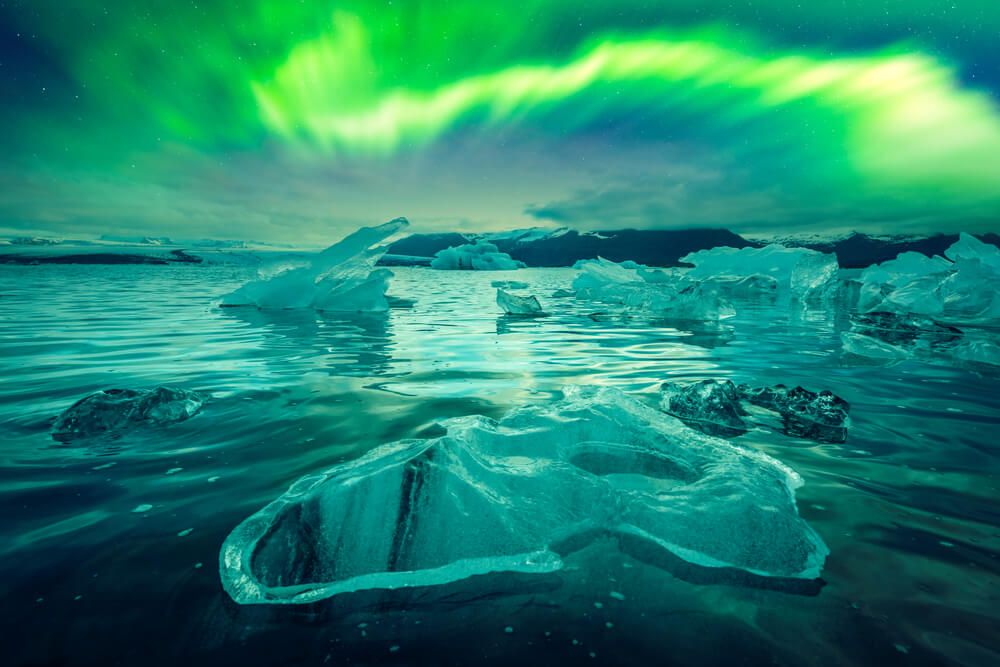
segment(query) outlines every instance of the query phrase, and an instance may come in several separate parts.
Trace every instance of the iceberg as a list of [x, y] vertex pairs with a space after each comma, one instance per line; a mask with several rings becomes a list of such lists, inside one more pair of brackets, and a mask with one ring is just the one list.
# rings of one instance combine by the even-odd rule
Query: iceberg
[[711, 435], [730, 437], [743, 434], [747, 431], [747, 426], [743, 419], [747, 414], [740, 404], [740, 396], [735, 384], [728, 380], [705, 380], [686, 384], [668, 382], [661, 384], [661, 410], [678, 418], [686, 424]]
[[448, 247], [437, 252], [430, 264], [431, 268], [442, 270], [516, 270], [527, 266], [522, 262], [512, 259], [508, 254], [501, 252], [495, 244], [486, 241], [478, 240], [474, 243]]
[[858, 307], [860, 312], [892, 312], [930, 317], [941, 323], [964, 325], [990, 325], [1000, 320], [1000, 293], [995, 287], [1000, 277], [1000, 248], [980, 241], [971, 235], [962, 233], [957, 241], [945, 251], [945, 258], [937, 256], [930, 258], [910, 252], [900, 254], [897, 258], [866, 269], [859, 278], [861, 285]]
[[245, 285], [223, 298], [221, 305], [225, 307], [252, 306], [262, 309], [312, 309], [336, 312], [380, 312], [388, 310], [389, 306], [385, 295], [392, 272], [384, 268], [376, 269], [375, 265], [387, 248], [376, 245], [406, 228], [409, 223], [405, 218], [397, 218], [377, 227], [363, 227], [316, 255], [308, 265], [291, 269], [270, 278], [256, 280]]
[[497, 303], [506, 314], [520, 316], [540, 316], [545, 314], [540, 303], [536, 297], [532, 295], [526, 296], [521, 296], [510, 293], [501, 288], [497, 288], [496, 299]]
[[803, 248], [788, 248], [775, 243], [761, 248], [748, 247], [740, 249], [721, 247], [697, 251], [681, 257], [680, 261], [694, 265], [687, 275], [692, 278], [714, 281], [724, 286], [732, 286], [740, 290], [777, 291], [801, 300], [812, 300], [826, 298], [834, 293], [839, 268], [836, 255]]
[[752, 404], [777, 413], [782, 417], [784, 432], [790, 436], [808, 438], [820, 442], [841, 443], [846, 442], [850, 407], [848, 402], [827, 390], [816, 393], [799, 386], [791, 389], [779, 384], [772, 387], [753, 388], [746, 385], [739, 385], [738, 390], [741, 397]]
[[578, 299], [619, 306], [627, 315], [639, 315], [674, 319], [715, 321], [735, 316], [735, 308], [722, 296], [717, 286], [629, 262], [617, 263], [602, 258], [577, 262], [575, 266], [580, 272], [574, 280], [572, 286]]
[[218, 561], [223, 588], [238, 603], [309, 603], [350, 592], [438, 586], [490, 573], [552, 573], [564, 568], [564, 557], [601, 537], [611, 537], [623, 551], [684, 576], [761, 586], [795, 586], [818, 579], [829, 549], [797, 512], [794, 492], [803, 482], [795, 472], [768, 456], [704, 435], [615, 388], [570, 386], [558, 402], [515, 409], [498, 421], [477, 415], [443, 420], [439, 437], [385, 444], [360, 458], [300, 479], [283, 495], [236, 527], [223, 543]]
[[117, 436], [134, 427], [146, 424], [161, 425], [183, 421], [198, 413], [204, 402], [204, 398], [195, 392], [183, 389], [161, 386], [150, 390], [108, 389], [93, 393], [79, 400], [61, 414], [54, 422], [51, 433], [53, 439], [63, 442], [103, 435]]

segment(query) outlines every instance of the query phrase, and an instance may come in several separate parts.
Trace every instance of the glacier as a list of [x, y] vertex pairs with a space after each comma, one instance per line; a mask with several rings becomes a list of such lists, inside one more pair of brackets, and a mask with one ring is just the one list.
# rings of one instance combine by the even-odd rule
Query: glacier
[[714, 281], [721, 286], [741, 292], [760, 291], [781, 293], [803, 301], [813, 301], [831, 296], [836, 288], [839, 268], [836, 255], [803, 248], [792, 248], [772, 244], [761, 248], [748, 247], [740, 249], [720, 247], [690, 253], [680, 258], [681, 262], [694, 265], [687, 275], [692, 278]]
[[668, 569], [677, 564], [678, 577], [688, 570], [726, 582], [759, 585], [816, 581], [829, 551], [820, 537], [797, 513], [794, 490], [803, 483], [796, 473], [771, 457], [695, 431], [674, 418], [612, 387], [566, 387], [563, 399], [548, 404], [516, 408], [498, 421], [475, 415], [441, 421], [438, 437], [386, 444], [357, 459], [299, 479], [287, 492], [233, 529], [220, 550], [219, 565], [223, 588], [237, 603], [305, 604], [351, 592], [438, 586], [489, 573], [552, 573], [564, 568], [564, 557], [601, 537], [612, 537], [623, 551]]
[[501, 252], [495, 244], [480, 239], [470, 244], [449, 247], [439, 251], [435, 255], [430, 264], [431, 268], [441, 270], [514, 270], [526, 267], [524, 263], [513, 259], [508, 254]]
[[496, 301], [498, 305], [507, 315], [526, 316], [541, 316], [545, 314], [539, 301], [536, 297], [532, 295], [522, 296], [513, 294], [501, 288], [497, 288], [496, 295]]
[[189, 390], [164, 386], [160, 386], [150, 390], [108, 389], [95, 392], [79, 400], [57, 417], [51, 429], [51, 438], [63, 442], [104, 435], [117, 436], [132, 428], [142, 425], [162, 425], [183, 421], [195, 415], [202, 407], [205, 399], [202, 395]]
[[629, 261], [618, 263], [602, 258], [577, 262], [574, 267], [580, 271], [572, 283], [576, 298], [618, 307], [625, 316], [643, 316], [685, 320], [715, 321], [734, 317], [736, 310], [721, 294], [717, 287], [704, 281], [692, 280], [682, 275], [648, 267]]
[[389, 305], [385, 295], [393, 273], [387, 269], [374, 267], [378, 260], [385, 253], [386, 247], [376, 245], [406, 228], [409, 224], [405, 218], [397, 218], [376, 227], [363, 227], [314, 256], [307, 265], [290, 269], [270, 278], [254, 280], [224, 297], [220, 305], [224, 307], [253, 306], [262, 309], [312, 309], [334, 312], [387, 312]]

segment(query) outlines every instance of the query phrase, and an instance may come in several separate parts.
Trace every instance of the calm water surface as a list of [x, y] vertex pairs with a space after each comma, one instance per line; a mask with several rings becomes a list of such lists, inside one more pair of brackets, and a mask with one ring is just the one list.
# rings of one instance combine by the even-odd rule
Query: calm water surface
[[[398, 269], [390, 293], [397, 298], [389, 315], [343, 317], [216, 308], [219, 297], [249, 279], [250, 269], [215, 266], [0, 266], [0, 665], [270, 664], [625, 664], [1000, 664], [1000, 372], [913, 361], [884, 367], [842, 355], [838, 334], [849, 326], [845, 308], [802, 311], [759, 301], [736, 301], [739, 316], [720, 325], [592, 320], [584, 303], [548, 296], [572, 280], [572, 270], [543, 269], [501, 274]], [[456, 584], [432, 599], [416, 592], [338, 598], [318, 605], [282, 608], [237, 606], [221, 590], [217, 567], [218, 549], [233, 526], [279, 495], [299, 476], [358, 456], [378, 444], [423, 433], [440, 418], [477, 413], [497, 417], [513, 406], [551, 400], [564, 384], [606, 384], [655, 397], [658, 382], [720, 377], [757, 384], [783, 383], [830, 389], [851, 403], [853, 424], [845, 444], [821, 444], [756, 430], [735, 441], [766, 452], [797, 470], [807, 483], [798, 493], [798, 508], [831, 548], [818, 596], [680, 581], [600, 543], [572, 556], [559, 576]], [[99, 388], [178, 385], [212, 395], [201, 414], [182, 424], [132, 432], [124, 437], [64, 445], [48, 436], [51, 420], [74, 401]], [[490, 281], [500, 279], [526, 280], [553, 316], [520, 321], [499, 315]]]

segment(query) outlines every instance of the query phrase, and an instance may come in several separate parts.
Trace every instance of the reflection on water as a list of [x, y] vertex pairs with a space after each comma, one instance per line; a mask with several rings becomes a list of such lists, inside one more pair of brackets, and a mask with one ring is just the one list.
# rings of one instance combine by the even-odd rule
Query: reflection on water
[[[912, 359], [877, 367], [841, 353], [840, 334], [853, 326], [846, 308], [790, 308], [771, 298], [733, 298], [739, 314], [721, 324], [593, 320], [593, 305], [553, 294], [570, 286], [573, 271], [556, 269], [518, 271], [550, 316], [531, 319], [503, 317], [495, 303], [494, 275], [395, 268], [390, 312], [369, 317], [217, 308], [218, 298], [249, 279], [249, 270], [206, 266], [0, 266], [0, 573], [5, 664], [304, 664], [399, 663], [661, 664], [665, 657], [684, 664], [778, 664], [995, 664], [998, 660], [996, 583], [1000, 528], [996, 504], [1000, 474], [1000, 398], [995, 370]], [[754, 429], [735, 442], [771, 454], [803, 475], [798, 509], [831, 547], [822, 591], [814, 597], [684, 581], [597, 543], [572, 556], [568, 569], [550, 581], [490, 587], [467, 581], [428, 601], [414, 590], [297, 609], [235, 607], [221, 591], [215, 562], [223, 539], [236, 524], [282, 493], [293, 480], [391, 441], [434, 433], [437, 420], [467, 414], [498, 416], [514, 405], [551, 400], [565, 383], [606, 384], [654, 397], [661, 381], [706, 378], [829, 389], [851, 402], [853, 423], [846, 443], [816, 443]], [[117, 440], [61, 446], [48, 435], [52, 418], [85, 394], [107, 387], [145, 388], [164, 383], [211, 395], [200, 415], [163, 429], [138, 429]]]

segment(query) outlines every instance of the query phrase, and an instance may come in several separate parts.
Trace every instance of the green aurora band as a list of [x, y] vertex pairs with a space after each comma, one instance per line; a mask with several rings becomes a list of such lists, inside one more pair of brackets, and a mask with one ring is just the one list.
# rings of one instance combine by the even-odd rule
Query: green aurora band
[[[823, 59], [800, 53], [757, 53], [732, 48], [720, 32], [699, 31], [683, 36], [653, 36], [640, 39], [600, 39], [564, 62], [548, 65], [519, 65], [450, 82], [428, 91], [379, 87], [364, 25], [355, 17], [338, 13], [331, 33], [297, 46], [271, 79], [252, 84], [264, 125], [290, 142], [334, 152], [390, 154], [402, 147], [429, 143], [462, 122], [492, 127], [528, 120], [535, 113], [553, 117], [560, 131], [569, 132], [618, 107], [652, 109], [681, 106], [726, 127], [758, 116], [798, 114], [799, 143], [821, 143], [816, 152], [843, 146], [851, 166], [865, 178], [887, 184], [940, 186], [964, 193], [988, 192], [1000, 179], [1000, 114], [986, 94], [961, 90], [951, 69], [922, 54], [898, 53]], [[606, 84], [619, 84], [614, 95], [607, 95]], [[826, 128], [826, 137], [813, 134], [814, 127]]]
[[[6, 136], [0, 138], [0, 227], [68, 229], [106, 219], [156, 234], [171, 220], [216, 219], [203, 233], [224, 234], [226, 219], [261, 213], [275, 229], [245, 233], [279, 236], [283, 214], [304, 228], [329, 218], [344, 226], [370, 220], [363, 203], [387, 194], [398, 213], [420, 211], [430, 219], [466, 216], [471, 224], [531, 224], [545, 203], [638, 181], [647, 193], [686, 189], [690, 199], [668, 210], [675, 226], [701, 201], [718, 202], [718, 213], [690, 216], [697, 223], [761, 229], [803, 224], [942, 231], [954, 226], [987, 231], [1000, 217], [1000, 75], [994, 76], [1000, 30], [1000, 4], [976, 0], [945, 6], [933, 0], [857, 0], [804, 4], [787, 0], [762, 0], [738, 5], [720, 0], [636, 0], [481, 2], [220, 0], [181, 4], [144, 1], [105, 7], [90, 0], [35, 0], [0, 8], [12, 55], [0, 62], [6, 102], [0, 110]], [[511, 193], [509, 207], [468, 208], [491, 193], [475, 173], [487, 163], [494, 183]], [[588, 177], [578, 157], [586, 146], [589, 164], [602, 163], [596, 144], [618, 171]], [[357, 183], [384, 171], [387, 183], [406, 175], [407, 186], [386, 194], [383, 182], [362, 193]], [[439, 203], [462, 191], [465, 178], [470, 185], [464, 211], [446, 212]], [[285, 207], [276, 174], [299, 185], [300, 194]], [[670, 182], [673, 164], [705, 177]], [[442, 180], [429, 171], [443, 155], [453, 162]], [[463, 169], [462, 150], [476, 149]], [[518, 166], [541, 158], [532, 172]], [[752, 214], [740, 205], [757, 201]]]

